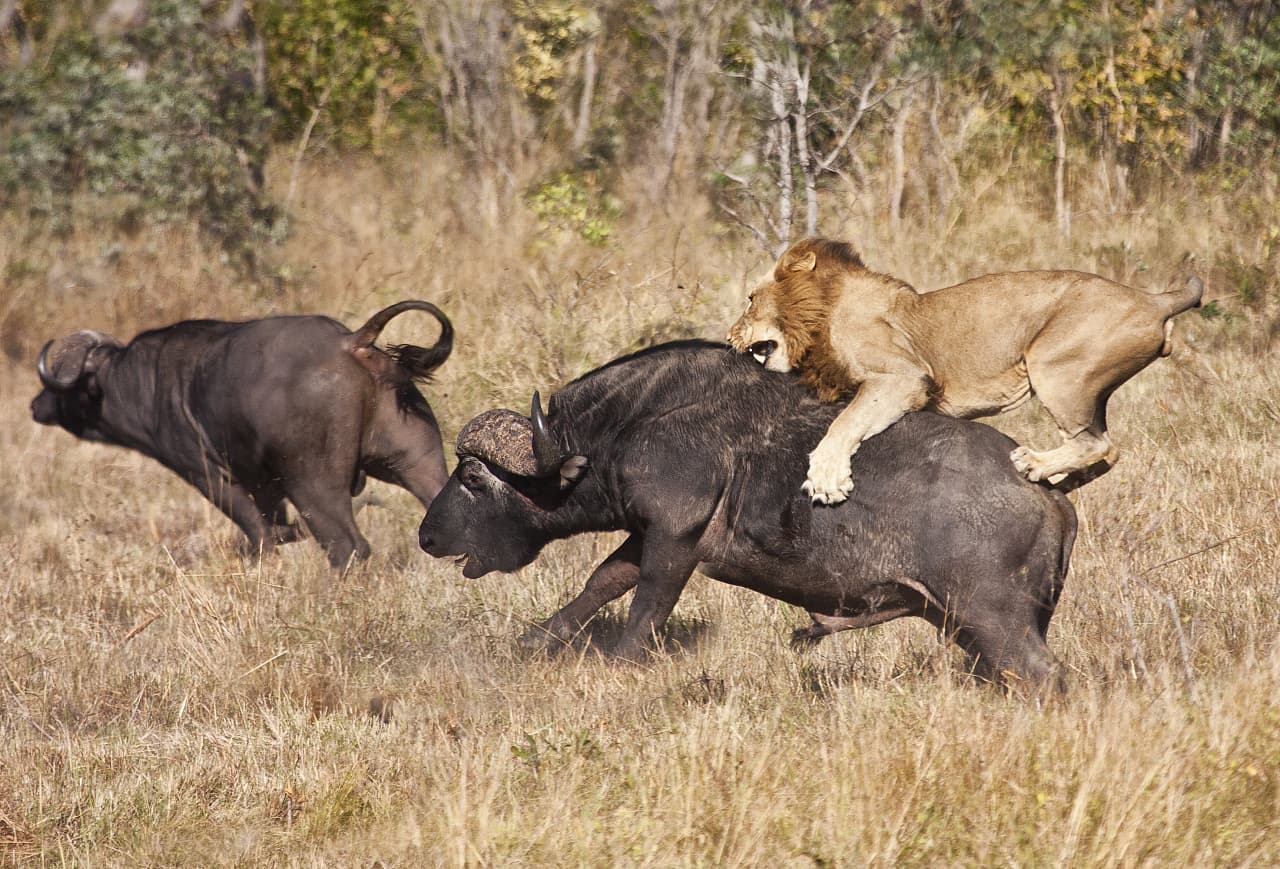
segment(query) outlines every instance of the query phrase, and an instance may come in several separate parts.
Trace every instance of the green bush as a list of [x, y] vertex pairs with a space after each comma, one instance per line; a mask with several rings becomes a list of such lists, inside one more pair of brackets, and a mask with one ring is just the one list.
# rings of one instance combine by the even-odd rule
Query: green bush
[[118, 38], [96, 38], [81, 27], [53, 36], [46, 58], [0, 76], [0, 206], [23, 210], [64, 230], [75, 224], [75, 204], [88, 202], [93, 221], [111, 220], [130, 232], [150, 223], [193, 221], [245, 266], [253, 263], [253, 247], [270, 229], [274, 211], [260, 190], [270, 114], [254, 83], [251, 54], [230, 37], [217, 35], [205, 22], [197, 0], [154, 0], [147, 22]]
[[259, 22], [266, 44], [268, 76], [278, 113], [276, 135], [290, 141], [300, 136], [315, 112], [317, 124], [313, 135], [343, 147], [372, 148], [376, 153], [386, 141], [393, 141], [415, 126], [428, 125], [435, 120], [422, 53], [419, 18], [410, 0], [270, 0], [259, 5]]
[[621, 209], [615, 199], [599, 189], [592, 173], [577, 173], [566, 170], [534, 186], [525, 194], [525, 200], [538, 219], [539, 225], [544, 233], [573, 233], [594, 246], [602, 246], [608, 242]]

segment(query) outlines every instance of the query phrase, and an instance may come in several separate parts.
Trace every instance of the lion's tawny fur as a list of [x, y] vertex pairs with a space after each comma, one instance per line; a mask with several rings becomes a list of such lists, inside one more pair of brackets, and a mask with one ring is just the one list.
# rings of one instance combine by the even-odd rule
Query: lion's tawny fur
[[809, 487], [820, 501], [839, 502], [851, 488], [846, 461], [861, 441], [881, 431], [906, 412], [927, 407], [950, 416], [981, 417], [1014, 408], [1036, 393], [1057, 423], [1064, 445], [1046, 452], [1014, 451], [1013, 460], [1032, 480], [1056, 478], [1113, 462], [1116, 454], [1106, 434], [1105, 403], [1113, 390], [1156, 358], [1169, 353], [1169, 318], [1199, 303], [1204, 284], [1192, 276], [1181, 288], [1153, 294], [1079, 271], [1028, 271], [986, 275], [946, 288], [921, 294], [897, 278], [869, 270], [851, 244], [811, 237], [793, 244], [777, 261], [771, 279], [752, 292], [749, 307], [730, 330], [729, 340], [738, 350], [751, 350], [773, 370], [794, 370], [823, 400], [853, 398], [811, 456]]
[[[778, 324], [785, 337], [787, 353], [802, 381], [827, 401], [846, 399], [852, 396], [858, 384], [851, 379], [848, 367], [837, 355], [831, 341], [831, 331], [828, 327], [834, 303], [841, 288], [839, 281], [833, 279], [832, 271], [857, 272], [861, 281], [882, 283], [886, 290], [899, 289], [911, 290], [910, 286], [896, 278], [869, 270], [850, 243], [823, 238], [801, 239], [774, 268], [774, 284], [777, 302]], [[816, 268], [793, 270], [787, 266], [810, 255], [815, 256]]]

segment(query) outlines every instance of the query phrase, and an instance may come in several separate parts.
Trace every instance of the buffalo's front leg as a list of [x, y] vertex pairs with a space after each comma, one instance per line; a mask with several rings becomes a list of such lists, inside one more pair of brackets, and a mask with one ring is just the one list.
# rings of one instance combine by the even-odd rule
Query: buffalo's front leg
[[243, 554], [250, 557], [271, 551], [277, 541], [272, 533], [272, 524], [247, 489], [219, 469], [203, 469], [186, 471], [181, 474], [241, 529], [247, 539], [240, 541], [239, 548]]
[[643, 542], [639, 575], [623, 635], [615, 650], [615, 656], [629, 660], [640, 660], [645, 657], [658, 632], [664, 626], [698, 561], [693, 546], [677, 540], [651, 537]]
[[633, 533], [593, 571], [582, 591], [569, 603], [544, 622], [534, 625], [522, 635], [518, 642], [525, 649], [553, 651], [571, 642], [595, 614], [605, 605], [635, 587], [639, 578], [643, 537]]
[[303, 538], [302, 529], [295, 523], [289, 521], [284, 500], [283, 489], [272, 487], [261, 487], [250, 489], [250, 495], [263, 514], [272, 541], [277, 544], [294, 542]]

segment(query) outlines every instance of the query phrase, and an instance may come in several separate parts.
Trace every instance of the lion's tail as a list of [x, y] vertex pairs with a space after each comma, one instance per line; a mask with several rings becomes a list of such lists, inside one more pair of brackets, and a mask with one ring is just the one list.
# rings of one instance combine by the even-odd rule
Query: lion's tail
[[1154, 299], [1162, 306], [1164, 318], [1168, 318], [1187, 310], [1200, 306], [1204, 288], [1203, 282], [1197, 275], [1188, 277], [1181, 288], [1154, 295]]

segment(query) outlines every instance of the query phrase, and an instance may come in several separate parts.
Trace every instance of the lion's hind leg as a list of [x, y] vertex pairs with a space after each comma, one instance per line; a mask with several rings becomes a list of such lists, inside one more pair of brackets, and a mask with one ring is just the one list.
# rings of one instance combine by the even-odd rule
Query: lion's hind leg
[[1118, 458], [1118, 452], [1106, 433], [1086, 430], [1071, 438], [1063, 433], [1064, 444], [1052, 450], [1037, 451], [1021, 446], [1011, 452], [1010, 457], [1018, 471], [1032, 481], [1045, 481], [1056, 485], [1072, 475], [1088, 473], [1090, 479], [1095, 478], [1110, 469]]
[[1051, 383], [1047, 392], [1032, 381], [1043, 404], [1057, 424], [1062, 443], [1056, 448], [1040, 452], [1021, 445], [1010, 453], [1010, 457], [1018, 471], [1032, 481], [1044, 481], [1057, 485], [1069, 476], [1087, 473], [1090, 479], [1105, 473], [1118, 459], [1119, 451], [1112, 443], [1107, 431], [1106, 404], [1111, 392], [1093, 393], [1087, 383], [1078, 383], [1063, 390], [1055, 390]]
[[1166, 340], [1165, 323], [1142, 308], [1117, 308], [1105, 331], [1083, 329], [1061, 317], [1049, 323], [1026, 352], [1027, 373], [1033, 389], [1057, 424], [1062, 440], [1060, 447], [1042, 452], [1020, 447], [1010, 455], [1016, 467], [1030, 479], [1056, 482], [1064, 477], [1084, 473], [1095, 476], [1109, 468], [1119, 456], [1107, 433], [1106, 404], [1113, 391], [1160, 356]]

